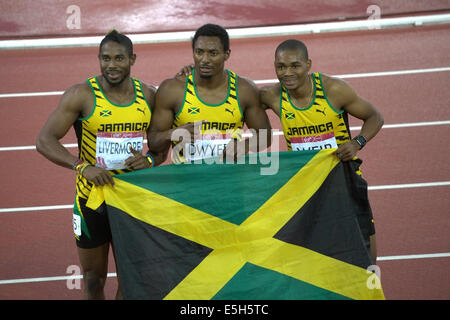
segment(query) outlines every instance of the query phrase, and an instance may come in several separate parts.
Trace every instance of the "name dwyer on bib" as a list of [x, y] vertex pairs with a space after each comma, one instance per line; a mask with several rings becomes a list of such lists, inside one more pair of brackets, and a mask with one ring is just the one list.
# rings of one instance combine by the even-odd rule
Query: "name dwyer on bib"
[[231, 139], [221, 139], [219, 140], [196, 140], [195, 143], [186, 144], [187, 149], [188, 151], [187, 156], [187, 160], [189, 161], [203, 159], [218, 156], [222, 154], [225, 149], [227, 145]]

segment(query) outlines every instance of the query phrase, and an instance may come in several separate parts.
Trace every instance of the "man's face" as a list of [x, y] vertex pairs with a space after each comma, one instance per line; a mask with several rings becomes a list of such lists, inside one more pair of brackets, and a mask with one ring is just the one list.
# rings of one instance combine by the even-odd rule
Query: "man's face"
[[224, 69], [224, 65], [225, 61], [229, 58], [230, 51], [225, 52], [222, 43], [218, 37], [210, 36], [201, 36], [196, 40], [194, 45], [193, 54], [195, 66], [195, 72], [197, 72], [201, 78], [210, 78], [218, 74], [222, 73]]
[[124, 46], [118, 43], [113, 41], [109, 41], [104, 44], [101, 48], [99, 54], [99, 58], [101, 71], [102, 75], [107, 82], [112, 86], [117, 86], [121, 84], [130, 74], [131, 66], [134, 64], [136, 56], [135, 55], [129, 56], [128, 52]]
[[307, 76], [311, 66], [311, 60], [305, 58], [302, 52], [298, 50], [281, 50], [276, 53], [274, 65], [277, 76], [280, 82], [286, 89], [290, 90], [294, 90], [303, 84], [307, 80]]

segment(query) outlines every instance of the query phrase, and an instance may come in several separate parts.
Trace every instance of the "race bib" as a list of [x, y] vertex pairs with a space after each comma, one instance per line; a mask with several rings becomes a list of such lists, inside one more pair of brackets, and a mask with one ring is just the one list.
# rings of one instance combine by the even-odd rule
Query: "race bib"
[[96, 166], [109, 170], [125, 169], [124, 162], [125, 160], [133, 155], [130, 150], [131, 146], [136, 151], [143, 151], [143, 132], [122, 132], [118, 133], [104, 132], [97, 132], [96, 153]]
[[75, 214], [73, 214], [73, 230], [75, 235], [79, 237], [80, 237], [82, 233], [81, 230], [81, 217], [79, 215]]
[[291, 140], [291, 146], [293, 151], [312, 150], [316, 150], [336, 148], [338, 147], [335, 137], [334, 132], [330, 132], [321, 135], [301, 137], [293, 137], [289, 140]]
[[215, 157], [222, 155], [225, 149], [227, 144], [231, 141], [231, 136], [224, 134], [216, 134], [212, 135], [208, 134], [203, 136], [202, 134], [201, 139], [196, 140], [194, 143], [186, 143], [185, 148], [186, 155], [185, 157], [187, 161], [192, 161]]

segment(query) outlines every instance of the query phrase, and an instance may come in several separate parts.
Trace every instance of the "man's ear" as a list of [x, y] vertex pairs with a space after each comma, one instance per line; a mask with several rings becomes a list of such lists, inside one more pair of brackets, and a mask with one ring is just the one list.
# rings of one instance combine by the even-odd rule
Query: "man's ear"
[[225, 61], [229, 59], [231, 53], [231, 49], [230, 49], [226, 51], [225, 54]]
[[308, 59], [307, 64], [308, 71], [311, 69], [312, 65], [312, 60], [310, 59]]
[[130, 65], [134, 65], [134, 64], [136, 60], [136, 56], [137, 58], [136, 54], [132, 54], [130, 57]]

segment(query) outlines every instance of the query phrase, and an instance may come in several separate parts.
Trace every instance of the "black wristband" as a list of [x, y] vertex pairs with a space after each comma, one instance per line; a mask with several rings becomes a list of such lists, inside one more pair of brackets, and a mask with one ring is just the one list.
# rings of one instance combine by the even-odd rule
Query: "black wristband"
[[364, 136], [360, 135], [356, 136], [356, 137], [352, 139], [357, 142], [357, 143], [360, 147], [361, 150], [365, 145], [366, 145], [367, 141]]

